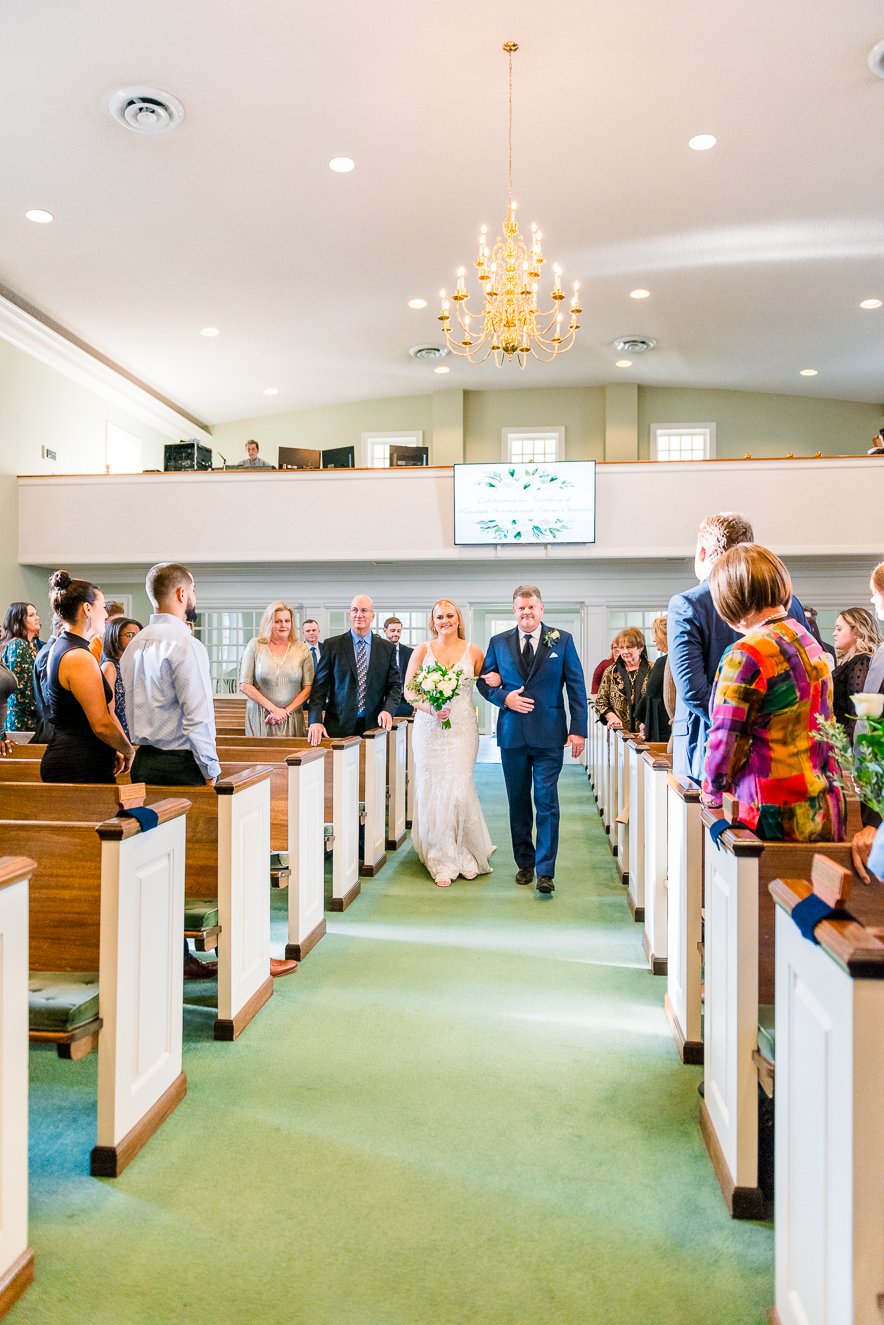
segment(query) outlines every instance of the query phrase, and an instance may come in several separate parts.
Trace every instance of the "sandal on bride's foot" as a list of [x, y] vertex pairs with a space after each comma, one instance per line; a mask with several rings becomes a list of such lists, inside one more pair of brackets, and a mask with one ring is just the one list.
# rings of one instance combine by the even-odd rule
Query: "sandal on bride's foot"
[[446, 888], [451, 886], [451, 880], [446, 878], [435, 879], [435, 886], [442, 888]]

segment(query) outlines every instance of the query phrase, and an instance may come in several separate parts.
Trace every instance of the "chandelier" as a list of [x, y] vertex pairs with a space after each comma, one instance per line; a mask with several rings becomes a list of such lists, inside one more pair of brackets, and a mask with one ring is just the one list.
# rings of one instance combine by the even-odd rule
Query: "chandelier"
[[[570, 321], [565, 329], [563, 310], [566, 297], [561, 284], [561, 267], [554, 265], [554, 284], [551, 292], [552, 308], [542, 312], [537, 308], [542, 258], [542, 232], [532, 223], [530, 251], [518, 228], [512, 185], [512, 57], [519, 44], [507, 41], [503, 46], [509, 62], [508, 119], [508, 210], [503, 225], [504, 237], [498, 236], [489, 252], [487, 226], [481, 226], [476, 266], [482, 305], [481, 311], [469, 309], [464, 267], [457, 271], [457, 286], [449, 299], [442, 289], [440, 319], [449, 351], [479, 364], [493, 354], [499, 367], [506, 360], [516, 359], [523, 368], [530, 355], [544, 363], [572, 348], [579, 325], [579, 283], [574, 281], [570, 309]], [[450, 304], [455, 304], [453, 328]]]

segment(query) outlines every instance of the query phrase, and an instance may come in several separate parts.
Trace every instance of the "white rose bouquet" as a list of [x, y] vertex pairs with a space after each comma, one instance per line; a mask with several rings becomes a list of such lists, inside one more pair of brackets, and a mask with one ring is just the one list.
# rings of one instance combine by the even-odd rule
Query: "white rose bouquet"
[[[460, 691], [464, 669], [447, 667], [435, 660], [423, 665], [415, 674], [407, 688], [410, 694], [419, 702], [427, 702], [437, 714], [446, 707]], [[451, 729], [451, 722], [447, 717], [440, 724], [443, 729]]]
[[865, 721], [864, 728], [859, 725], [854, 742], [834, 719], [828, 720], [818, 719], [817, 738], [830, 744], [844, 772], [853, 784], [855, 791], [862, 801], [880, 814], [884, 815], [884, 699], [882, 694], [856, 694], [851, 697], [858, 718]]

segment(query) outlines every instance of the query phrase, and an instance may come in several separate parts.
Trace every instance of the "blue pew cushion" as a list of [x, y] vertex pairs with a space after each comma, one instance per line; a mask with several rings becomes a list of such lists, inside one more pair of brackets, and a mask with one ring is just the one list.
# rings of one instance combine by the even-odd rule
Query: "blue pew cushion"
[[38, 972], [29, 976], [29, 1028], [33, 1030], [63, 1032], [70, 1031], [95, 1019], [99, 1014], [98, 972]]

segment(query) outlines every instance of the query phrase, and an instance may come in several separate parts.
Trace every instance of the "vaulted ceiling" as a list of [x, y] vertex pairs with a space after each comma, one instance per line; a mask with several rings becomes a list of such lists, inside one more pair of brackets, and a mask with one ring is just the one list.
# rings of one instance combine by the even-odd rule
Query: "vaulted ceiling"
[[[460, 387], [569, 386], [615, 381], [736, 388], [874, 401], [884, 400], [884, 309], [861, 310], [861, 300], [884, 297], [884, 82], [869, 71], [867, 53], [884, 35], [884, 13], [874, 0], [639, 0], [426, 4], [253, 0], [248, 7], [211, 0], [154, 0], [147, 6], [99, 0], [6, 0], [0, 12], [0, 236], [0, 282], [157, 390], [210, 423], [329, 403]], [[521, 43], [514, 62], [514, 189], [522, 222], [541, 224], [546, 256], [582, 282], [583, 325], [575, 349], [551, 366], [473, 366], [449, 357], [446, 378], [408, 357], [410, 345], [439, 343], [437, 296], [462, 262], [470, 269], [480, 222], [497, 233], [506, 207], [506, 60], [500, 45], [509, 38]], [[168, 134], [142, 137], [113, 121], [106, 104], [116, 88], [139, 84], [173, 94], [186, 108], [182, 125]], [[619, 370], [613, 341], [633, 333], [657, 339], [657, 349]], [[694, 153], [686, 144], [698, 132], [717, 136], [714, 150]], [[343, 154], [357, 162], [351, 174], [332, 174], [327, 162]], [[55, 221], [37, 226], [24, 218], [28, 208], [46, 208]], [[406, 306], [416, 296], [430, 301], [422, 312]], [[651, 291], [641, 303], [629, 298], [636, 286]]]

